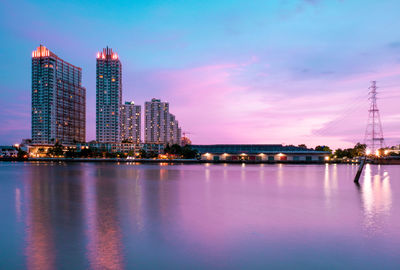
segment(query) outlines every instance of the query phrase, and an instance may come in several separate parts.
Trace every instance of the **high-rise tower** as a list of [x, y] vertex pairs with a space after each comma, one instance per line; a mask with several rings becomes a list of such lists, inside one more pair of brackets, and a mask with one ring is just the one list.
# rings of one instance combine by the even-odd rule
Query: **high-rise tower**
[[32, 142], [35, 144], [53, 144], [56, 142], [67, 144], [72, 144], [78, 142], [85, 142], [85, 135], [86, 115], [85, 111], [86, 93], [86, 89], [81, 86], [82, 74], [82, 69], [67, 62], [60, 58], [44, 46], [40, 45], [36, 50], [32, 52]]
[[364, 141], [367, 146], [367, 150], [371, 151], [372, 154], [375, 154], [377, 150], [385, 146], [379, 110], [377, 104], [377, 90], [376, 81], [372, 81], [371, 83], [369, 95], [370, 104], [368, 121], [366, 130], [365, 135]]
[[153, 98], [150, 102], [145, 102], [145, 142], [147, 143], [168, 144], [166, 143], [175, 144], [179, 144], [181, 137], [181, 129], [179, 128], [179, 124], [174, 115], [169, 112], [169, 102], [162, 102], [161, 100]]
[[137, 143], [137, 144], [141, 142], [141, 105], [135, 105], [133, 101], [130, 102], [125, 102], [125, 104], [121, 106], [121, 140], [133, 143]]
[[112, 49], [108, 47], [97, 53], [96, 74], [96, 140], [99, 142], [106, 143], [121, 142], [120, 126], [121, 122], [120, 115], [120, 110], [122, 103], [122, 66], [117, 53], [113, 52]]

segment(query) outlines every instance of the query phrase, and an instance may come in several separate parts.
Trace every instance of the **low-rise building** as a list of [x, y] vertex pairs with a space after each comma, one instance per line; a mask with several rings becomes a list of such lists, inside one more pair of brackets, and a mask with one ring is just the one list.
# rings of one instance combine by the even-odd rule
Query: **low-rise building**
[[132, 152], [136, 155], [138, 155], [142, 149], [147, 152], [154, 152], [158, 154], [162, 153], [165, 145], [160, 144], [156, 144], [142, 143], [138, 144], [132, 143], [99, 143], [83, 143], [77, 144], [77, 152], [79, 152], [83, 149], [88, 148], [96, 149], [100, 152], [115, 153], [127, 153]]
[[14, 146], [0, 146], [0, 157], [17, 157], [18, 153], [18, 149]]
[[200, 155], [202, 160], [219, 161], [242, 161], [275, 162], [286, 162], [290, 161], [295, 162], [322, 162], [328, 159], [330, 153], [325, 151], [317, 151], [310, 149], [292, 146], [284, 146], [280, 144], [217, 144], [215, 145], [191, 145], [192, 149], [197, 150]]

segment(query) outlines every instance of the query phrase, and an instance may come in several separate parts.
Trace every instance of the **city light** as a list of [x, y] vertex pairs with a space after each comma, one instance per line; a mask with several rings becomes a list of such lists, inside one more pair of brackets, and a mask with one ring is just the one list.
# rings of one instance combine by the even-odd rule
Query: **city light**
[[366, 150], [366, 155], [370, 155], [371, 154], [371, 150], [369, 149]]

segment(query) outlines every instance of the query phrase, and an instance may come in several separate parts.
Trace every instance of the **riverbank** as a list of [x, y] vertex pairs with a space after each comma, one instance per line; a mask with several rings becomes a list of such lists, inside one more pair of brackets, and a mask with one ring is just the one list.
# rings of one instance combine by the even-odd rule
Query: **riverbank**
[[[175, 163], [186, 164], [200, 164], [204, 163], [223, 164], [292, 164], [359, 164], [359, 161], [342, 161], [338, 160], [322, 161], [297, 161], [285, 160], [287, 161], [279, 160], [273, 161], [239, 160], [231, 161], [221, 160], [210, 160], [188, 159], [137, 159], [115, 158], [56, 158], [44, 157], [42, 158], [1, 158], [0, 161], [28, 162], [109, 162], [113, 163], [117, 162], [122, 163], [166, 163], [171, 164]], [[400, 159], [391, 159], [379, 158], [381, 159], [367, 160], [367, 163], [375, 164], [380, 165], [400, 165]]]
[[[190, 164], [200, 164], [204, 163], [223, 164], [278, 164], [316, 164], [333, 163], [328, 161], [287, 161], [279, 160], [274, 161], [238, 160], [232, 161], [234, 160], [227, 161], [219, 160], [210, 160], [188, 159], [137, 159], [115, 158], [56, 158], [44, 157], [42, 158], [28, 158], [24, 159], [12, 158], [6, 158], [0, 159], [2, 161], [12, 161], [35, 162], [109, 162], [113, 163], [117, 162], [121, 163], [166, 163], [173, 164], [171, 163]], [[343, 163], [350, 164], [350, 162], [340, 162]]]

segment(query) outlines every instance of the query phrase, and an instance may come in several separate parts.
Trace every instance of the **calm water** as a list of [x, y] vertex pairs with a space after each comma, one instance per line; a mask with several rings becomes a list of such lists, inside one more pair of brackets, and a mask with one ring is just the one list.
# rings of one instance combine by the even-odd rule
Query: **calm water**
[[102, 164], [98, 163], [54, 164], [0, 163], [0, 269], [138, 269], [267, 269], [400, 269], [400, 166], [367, 166], [359, 187], [351, 181], [358, 168], [353, 165], [167, 165]]

